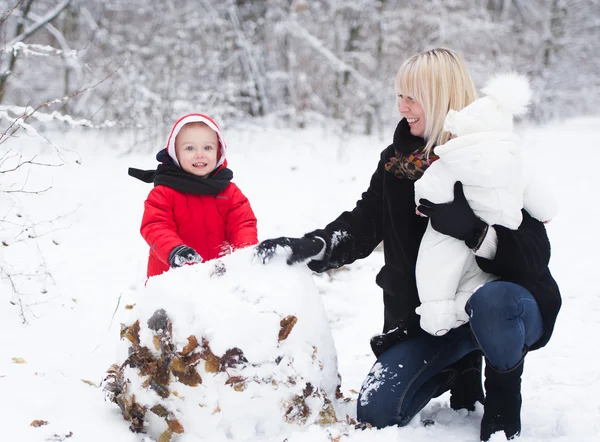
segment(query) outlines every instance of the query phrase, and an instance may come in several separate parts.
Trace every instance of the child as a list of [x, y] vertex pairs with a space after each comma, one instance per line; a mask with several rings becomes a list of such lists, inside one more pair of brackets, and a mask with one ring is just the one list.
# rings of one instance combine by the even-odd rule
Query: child
[[166, 147], [157, 154], [157, 160], [162, 163], [156, 169], [146, 171], [130, 168], [129, 175], [155, 185], [146, 199], [141, 228], [141, 234], [150, 247], [147, 271], [147, 277], [158, 275], [174, 267], [206, 261], [222, 256], [231, 250], [257, 244], [257, 221], [248, 200], [231, 180], [234, 174], [226, 166], [226, 146], [219, 128], [211, 118], [202, 114], [189, 114], [179, 119], [172, 128]]
[[[453, 200], [455, 183], [459, 180], [464, 187], [464, 195], [475, 214], [489, 225], [501, 225], [510, 229], [517, 229], [522, 221], [522, 207], [534, 218], [546, 222], [554, 216], [556, 210], [554, 201], [536, 182], [529, 182], [524, 176], [518, 136], [513, 133], [513, 116], [526, 112], [531, 94], [527, 79], [516, 74], [504, 74], [493, 78], [483, 90], [486, 95], [458, 112], [449, 110], [443, 128], [452, 134], [451, 140], [435, 148], [435, 154], [439, 157], [415, 184], [415, 200], [426, 208], [432, 203], [445, 203]], [[468, 322], [469, 318], [465, 311], [465, 305], [470, 296], [479, 286], [497, 278], [480, 270], [476, 262], [474, 254], [483, 244], [469, 244], [471, 251], [464, 242], [438, 232], [429, 224], [420, 245], [416, 266], [416, 275], [419, 298], [422, 304], [416, 309], [420, 317], [421, 328], [433, 335], [443, 335], [451, 329]], [[436, 269], [436, 276], [431, 278], [430, 269]]]

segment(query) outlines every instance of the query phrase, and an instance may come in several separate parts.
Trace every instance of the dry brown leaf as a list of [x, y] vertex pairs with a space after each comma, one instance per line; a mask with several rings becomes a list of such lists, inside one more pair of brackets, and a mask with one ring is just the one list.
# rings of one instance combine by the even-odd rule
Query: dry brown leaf
[[176, 418], [172, 417], [167, 419], [168, 428], [172, 430], [173, 433], [181, 434], [184, 433], [184, 429], [180, 422], [176, 419]]
[[188, 367], [185, 372], [173, 371], [173, 374], [176, 376], [178, 381], [185, 385], [194, 387], [202, 383], [202, 379], [199, 373], [192, 367]]
[[136, 346], [131, 352], [129, 357], [122, 366], [137, 367], [141, 376], [154, 376], [158, 369], [158, 362], [154, 358], [150, 350], [146, 347], [142, 347]]
[[49, 422], [44, 420], [33, 420], [30, 425], [30, 426], [35, 427], [39, 427], [44, 426], [49, 424]]
[[120, 337], [128, 339], [131, 343], [135, 345], [139, 345], [140, 341], [139, 335], [140, 329], [139, 320], [130, 326], [121, 325], [121, 330]]
[[173, 434], [172, 430], [169, 428], [167, 428], [159, 437], [157, 442], [170, 442]]
[[328, 399], [326, 399], [323, 406], [319, 413], [319, 417], [317, 423], [321, 425], [332, 425], [337, 423], [337, 419], [334, 407]]
[[149, 410], [158, 416], [163, 418], [167, 418], [169, 415], [168, 409], [167, 411], [162, 404], [156, 404]]
[[228, 349], [223, 355], [220, 359], [220, 364], [219, 371], [223, 372], [228, 368], [237, 366], [238, 364], [248, 362], [244, 355], [242, 350], [236, 347]]
[[314, 388], [310, 382], [308, 382], [303, 390], [303, 397], [306, 398], [310, 396], [315, 392]]
[[202, 350], [200, 353], [200, 358], [205, 360], [205, 370], [210, 373], [218, 373], [219, 369], [220, 362], [218, 357], [214, 354], [210, 348], [207, 338], [202, 338]]
[[187, 371], [187, 367], [184, 361], [179, 357], [174, 357], [171, 363], [171, 367], [173, 371], [183, 372]]
[[153, 343], [156, 350], [160, 350], [160, 339], [157, 335], [153, 336]]
[[241, 376], [231, 376], [225, 383], [226, 385], [230, 385], [235, 391], [240, 392], [244, 391], [246, 387], [246, 383], [247, 379], [246, 379]]
[[280, 342], [284, 340], [288, 337], [297, 321], [297, 317], [293, 315], [289, 315], [280, 321], [280, 328], [278, 340]]
[[335, 436], [335, 437], [331, 435], [330, 436], [331, 442], [339, 442], [341, 439], [342, 435]]
[[199, 345], [197, 339], [194, 335], [190, 335], [187, 339], [188, 339], [188, 343], [182, 350], [180, 354], [184, 356], [187, 355], [195, 349]]
[[157, 393], [160, 397], [165, 398], [169, 397], [169, 392], [168, 388], [164, 385], [156, 382], [156, 379], [152, 379], [150, 383], [150, 388]]
[[84, 379], [79, 379], [83, 382], [89, 385], [97, 388], [99, 386], [96, 384], [92, 381]]
[[24, 359], [19, 357], [13, 357], [12, 360], [13, 363], [18, 364], [25, 364], [28, 362]]
[[285, 404], [286, 410], [284, 418], [288, 423], [294, 423], [305, 424], [310, 413], [310, 409], [306, 403], [304, 396], [297, 395], [290, 401]]
[[206, 361], [205, 364], [205, 368], [206, 372], [211, 373], [217, 373], [219, 370], [219, 364], [220, 366], [219, 360], [215, 355], [211, 355]]
[[221, 412], [221, 409], [219, 405], [217, 404], [216, 408], [215, 409], [212, 414], [215, 414]]
[[130, 310], [134, 308], [135, 304], [131, 304], [133, 305], [125, 305], [125, 309]]

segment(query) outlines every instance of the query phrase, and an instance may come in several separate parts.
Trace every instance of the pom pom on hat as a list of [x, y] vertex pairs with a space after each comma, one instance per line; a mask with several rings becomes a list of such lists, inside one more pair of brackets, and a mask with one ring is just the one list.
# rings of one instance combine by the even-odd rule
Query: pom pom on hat
[[516, 73], [497, 74], [491, 78], [482, 90], [486, 96], [476, 100], [460, 111], [450, 110], [444, 123], [444, 130], [448, 131], [457, 136], [467, 135], [473, 133], [491, 131], [513, 131], [513, 116], [526, 114], [532, 94], [527, 77]]

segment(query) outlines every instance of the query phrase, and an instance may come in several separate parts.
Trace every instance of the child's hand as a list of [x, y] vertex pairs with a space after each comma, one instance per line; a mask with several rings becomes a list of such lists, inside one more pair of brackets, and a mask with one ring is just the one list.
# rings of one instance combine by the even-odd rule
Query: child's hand
[[202, 257], [193, 249], [185, 245], [180, 245], [171, 250], [169, 257], [169, 265], [173, 268], [180, 267], [187, 264], [189, 265], [199, 263], [203, 261]]
[[440, 301], [435, 301], [425, 302], [415, 309], [416, 313], [421, 316], [420, 321], [421, 328], [428, 333], [434, 336], [440, 336], [444, 335], [457, 326], [457, 317], [455, 311], [455, 300], [442, 300]]

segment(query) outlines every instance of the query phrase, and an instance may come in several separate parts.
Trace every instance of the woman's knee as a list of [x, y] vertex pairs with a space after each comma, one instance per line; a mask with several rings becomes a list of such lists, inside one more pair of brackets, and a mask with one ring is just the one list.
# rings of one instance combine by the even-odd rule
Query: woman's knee
[[532, 297], [527, 290], [517, 284], [506, 282], [491, 282], [484, 285], [474, 292], [467, 303], [467, 311], [471, 317], [486, 317], [491, 314], [501, 316], [507, 319], [515, 318], [519, 315], [520, 301], [525, 297]]
[[389, 394], [377, 395], [379, 394], [364, 395], [362, 391], [357, 402], [357, 417], [360, 422], [366, 422], [376, 428], [383, 428], [395, 425], [401, 426], [406, 425], [408, 421], [404, 423], [400, 422], [398, 410], [398, 401], [391, 398]]

